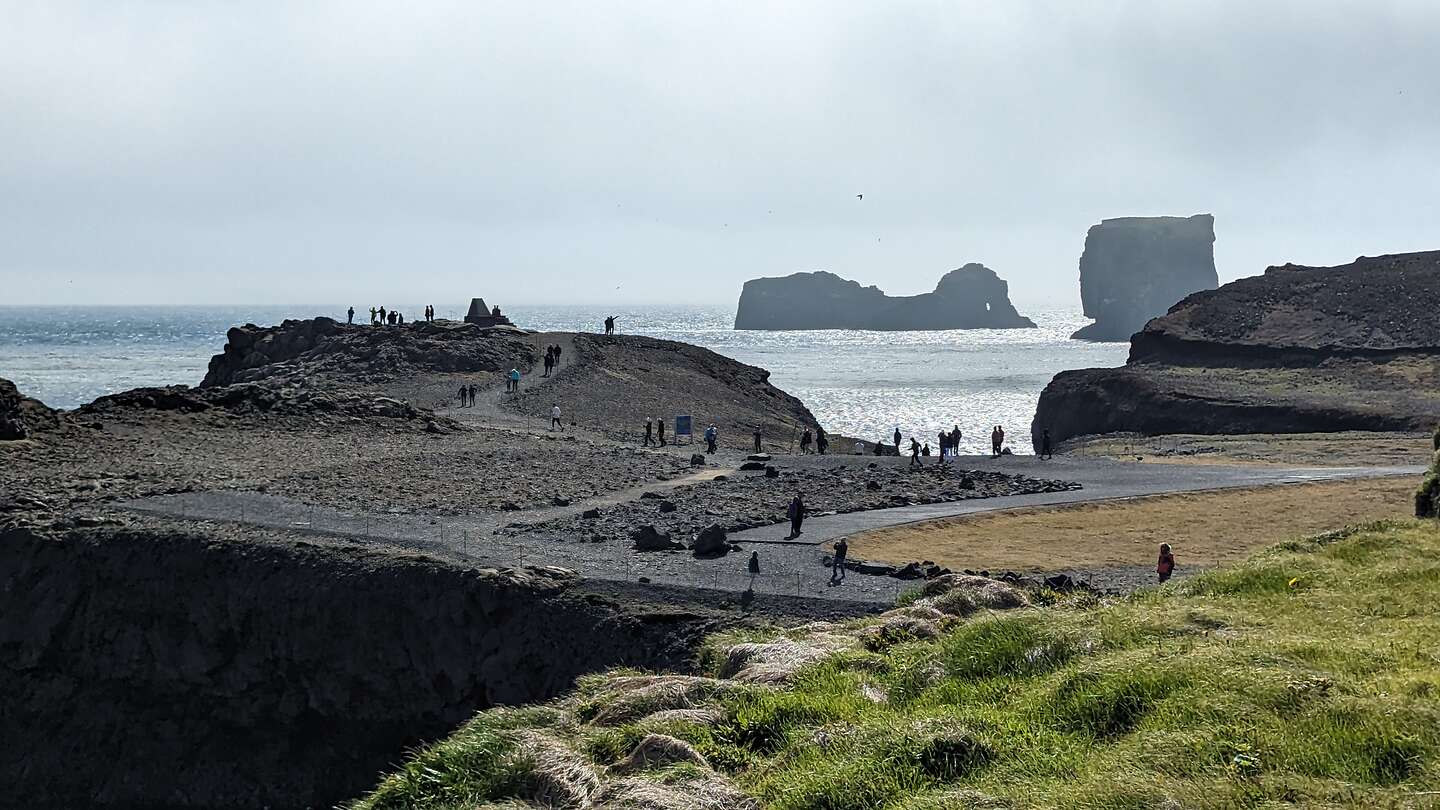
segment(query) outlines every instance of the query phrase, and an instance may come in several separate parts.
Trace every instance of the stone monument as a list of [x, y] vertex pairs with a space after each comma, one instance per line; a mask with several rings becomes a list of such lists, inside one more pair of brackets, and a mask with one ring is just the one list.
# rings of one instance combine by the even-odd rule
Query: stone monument
[[491, 309], [487, 307], [483, 298], [472, 298], [468, 312], [464, 319], [466, 323], [475, 324], [482, 327], [505, 326], [513, 325], [509, 319], [501, 313], [500, 307], [496, 306]]

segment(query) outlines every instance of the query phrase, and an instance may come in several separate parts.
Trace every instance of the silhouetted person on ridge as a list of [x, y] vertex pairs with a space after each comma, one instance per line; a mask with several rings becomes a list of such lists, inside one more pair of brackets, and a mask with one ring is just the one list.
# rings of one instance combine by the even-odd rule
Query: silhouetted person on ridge
[[921, 447], [918, 441], [912, 436], [911, 443], [911, 457], [910, 466], [917, 466], [921, 464], [919, 459]]
[[1040, 454], [1041, 459], [1053, 459], [1051, 434], [1049, 428], [1044, 428], [1042, 435]]
[[616, 316], [607, 316], [604, 322], [605, 334], [608, 336], [613, 335], [615, 328], [616, 320]]
[[355, 311], [352, 305], [347, 310], [347, 324], [353, 324], [353, 322]]
[[383, 304], [379, 309], [379, 314], [380, 322], [383, 324], [387, 322], [387, 312]]
[[377, 323], [377, 312], [376, 308], [372, 306], [369, 311], [371, 324], [374, 325]]
[[897, 426], [893, 435], [894, 444], [897, 450], [898, 455], [902, 439], [903, 438], [899, 427]]

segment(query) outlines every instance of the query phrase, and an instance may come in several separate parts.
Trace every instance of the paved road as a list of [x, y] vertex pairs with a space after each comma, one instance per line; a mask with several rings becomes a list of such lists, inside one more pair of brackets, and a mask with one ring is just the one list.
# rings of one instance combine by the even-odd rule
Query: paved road
[[799, 540], [788, 540], [789, 524], [754, 529], [732, 535], [737, 542], [773, 544], [788, 543], [815, 545], [858, 533], [920, 521], [1026, 507], [1036, 507], [1228, 488], [1292, 484], [1398, 475], [1418, 475], [1425, 470], [1420, 467], [1356, 467], [1334, 468], [1142, 463], [1087, 457], [1060, 457], [1044, 462], [1030, 456], [1009, 456], [996, 461], [986, 457], [962, 457], [955, 462], [965, 468], [978, 468], [1082, 483], [1082, 490], [904, 507], [811, 518], [804, 523], [804, 532]]
[[[1083, 490], [896, 508], [812, 518], [799, 541], [787, 541], [788, 525], [764, 527], [734, 534], [731, 538], [761, 555], [762, 573], [753, 579], [746, 572], [747, 553], [732, 554], [716, 560], [699, 560], [686, 553], [639, 553], [614, 545], [525, 537], [496, 537], [495, 530], [511, 519], [533, 522], [543, 515], [523, 513], [452, 518], [400, 513], [368, 513], [319, 507], [261, 493], [230, 491], [190, 493], [143, 499], [123, 504], [121, 508], [193, 519], [262, 526], [303, 534], [318, 534], [351, 542], [418, 549], [478, 565], [547, 564], [571, 568], [592, 579], [635, 583], [644, 578], [655, 584], [707, 589], [737, 595], [751, 586], [759, 594], [804, 596], [850, 602], [889, 603], [910, 584], [889, 578], [851, 575], [842, 587], [828, 587], [821, 544], [844, 535], [917, 521], [1000, 510], [1213, 489], [1287, 484], [1420, 473], [1419, 467], [1297, 468], [1130, 463], [1091, 458], [1068, 458], [1043, 463], [1031, 457], [990, 458], [959, 458], [960, 466], [1076, 481], [1085, 485]], [[834, 456], [833, 463], [864, 465], [872, 459]], [[583, 509], [588, 503], [577, 503], [563, 511]], [[1068, 571], [1083, 576], [1094, 572]]]

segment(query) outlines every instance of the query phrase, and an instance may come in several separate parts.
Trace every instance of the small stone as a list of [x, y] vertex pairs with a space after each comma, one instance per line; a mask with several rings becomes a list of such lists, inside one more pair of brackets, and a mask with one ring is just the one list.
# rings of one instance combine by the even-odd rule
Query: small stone
[[778, 478], [780, 474], [778, 468], [771, 466], [765, 466], [765, 476], [768, 478]]
[[598, 519], [601, 515], [601, 510], [598, 508], [590, 508], [581, 513], [581, 518], [589, 520]]
[[659, 505], [659, 511], [662, 513], [672, 513], [677, 511], [678, 507], [673, 501], [667, 500], [662, 500]]

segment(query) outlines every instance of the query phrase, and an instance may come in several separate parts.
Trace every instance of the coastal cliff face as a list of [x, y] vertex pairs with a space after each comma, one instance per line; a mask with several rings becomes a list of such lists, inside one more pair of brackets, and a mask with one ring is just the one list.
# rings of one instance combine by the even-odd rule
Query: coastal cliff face
[[314, 544], [273, 543], [174, 530], [96, 526], [59, 531], [23, 528], [0, 532], [0, 721], [8, 754], [0, 760], [1, 807], [243, 808], [332, 806], [361, 792], [408, 747], [442, 736], [482, 708], [544, 700], [568, 688], [577, 675], [611, 666], [684, 667], [691, 643], [709, 626], [684, 612], [646, 613], [573, 591], [573, 575], [555, 569], [469, 570], [418, 556], [396, 556]]
[[1031, 328], [1036, 324], [1019, 314], [1008, 299], [1008, 283], [984, 265], [970, 263], [943, 276], [933, 293], [903, 297], [889, 297], [876, 286], [867, 287], [825, 271], [792, 274], [782, 278], [764, 278], [745, 282], [736, 314], [735, 329], [774, 330], [846, 329], [891, 331], [902, 330], [937, 330], [983, 328]]
[[1440, 251], [1364, 258], [1336, 267], [1283, 266], [1184, 299], [1132, 337], [1130, 359], [1122, 368], [1067, 371], [1057, 376], [1042, 393], [1031, 431], [1036, 444], [1047, 427], [1056, 442], [1075, 436], [1117, 432], [1226, 434], [1430, 429], [1440, 414], [1440, 325], [1433, 316], [1432, 302], [1440, 298]]
[[1189, 217], [1130, 217], [1105, 220], [1089, 229], [1080, 263], [1081, 296], [1085, 315], [1097, 321], [1076, 332], [1072, 338], [1099, 341], [1123, 341], [1185, 296], [1197, 291], [1213, 289], [1219, 284], [1213, 256], [1214, 216], [1202, 214]]
[[35, 431], [53, 427], [58, 424], [58, 417], [56, 413], [39, 401], [22, 395], [11, 381], [0, 378], [0, 441], [8, 441], [26, 439]]

